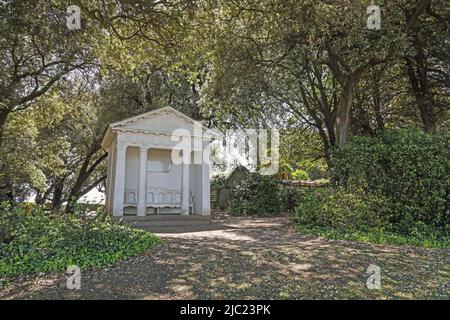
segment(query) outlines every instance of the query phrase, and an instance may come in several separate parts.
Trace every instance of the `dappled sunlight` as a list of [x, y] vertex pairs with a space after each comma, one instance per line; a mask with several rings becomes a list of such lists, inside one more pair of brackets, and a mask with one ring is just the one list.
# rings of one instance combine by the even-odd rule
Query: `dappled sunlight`
[[[194, 232], [162, 233], [163, 243], [143, 255], [120, 262], [113, 266], [82, 272], [82, 289], [75, 292], [65, 288], [65, 274], [53, 275], [49, 279], [32, 286], [33, 281], [17, 282], [9, 290], [2, 292], [2, 297], [88, 299], [260, 299], [321, 299], [354, 298], [367, 299], [448, 297], [449, 262], [449, 251], [407, 247], [386, 246], [346, 241], [332, 241], [299, 234], [295, 232], [287, 219], [273, 218], [239, 218], [213, 222], [217, 230]], [[369, 290], [366, 286], [366, 269], [371, 263], [380, 266], [382, 275], [382, 290]]]
[[19, 285], [11, 287], [7, 287], [0, 290], [0, 299], [23, 299], [25, 296], [30, 297], [48, 288], [56, 285], [59, 281], [58, 276], [54, 275], [43, 275], [39, 276], [28, 276], [23, 279]]
[[199, 226], [198, 229], [191, 227], [184, 232], [183, 226], [173, 233], [156, 233], [163, 239], [167, 238], [169, 239], [174, 238], [190, 240], [219, 240], [225, 246], [229, 248], [235, 248], [243, 246], [263, 246], [267, 245], [286, 246], [292, 245], [296, 247], [300, 246], [304, 248], [311, 246], [315, 248], [322, 248], [330, 246], [327, 242], [322, 239], [307, 237], [300, 237], [297, 233], [290, 229], [286, 229], [287, 218], [233, 218], [235, 219], [215, 220], [209, 227], [210, 231], [204, 231], [205, 226]]

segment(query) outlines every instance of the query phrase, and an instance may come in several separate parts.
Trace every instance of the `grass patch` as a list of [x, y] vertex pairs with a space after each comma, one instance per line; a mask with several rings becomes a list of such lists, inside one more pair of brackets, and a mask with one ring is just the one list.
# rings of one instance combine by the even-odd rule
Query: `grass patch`
[[69, 265], [76, 265], [83, 269], [94, 267], [99, 267], [111, 264], [119, 260], [138, 255], [160, 243], [160, 239], [151, 233], [112, 223], [109, 218], [89, 218], [78, 215], [50, 215], [37, 208], [29, 212], [21, 208], [12, 208], [6, 205], [0, 205], [0, 278], [23, 274], [45, 272], [65, 271]]
[[439, 237], [435, 235], [428, 235], [406, 236], [380, 230], [356, 231], [343, 231], [331, 228], [312, 226], [296, 225], [296, 230], [301, 233], [324, 237], [328, 239], [341, 240], [355, 241], [368, 242], [380, 244], [397, 245], [408, 245], [417, 247], [434, 248], [441, 248], [446, 249], [450, 248], [450, 237], [446, 236]]

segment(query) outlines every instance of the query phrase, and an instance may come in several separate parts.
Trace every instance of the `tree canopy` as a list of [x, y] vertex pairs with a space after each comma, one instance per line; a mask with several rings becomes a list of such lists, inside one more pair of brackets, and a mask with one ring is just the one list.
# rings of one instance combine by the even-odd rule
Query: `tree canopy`
[[[58, 210], [64, 202], [72, 203], [94, 188], [104, 188], [106, 154], [99, 146], [106, 124], [143, 112], [170, 105], [211, 127], [219, 129], [273, 127], [283, 130], [282, 160], [292, 168], [307, 158], [330, 163], [330, 149], [350, 141], [353, 136], [377, 136], [387, 128], [417, 126], [428, 132], [448, 130], [450, 93], [449, 60], [450, 9], [448, 1], [430, 0], [367, 1], [265, 0], [183, 0], [165, 1], [129, 0], [73, 1], [81, 10], [81, 29], [71, 30], [66, 25], [68, 1], [51, 0], [31, 1], [8, 0], [0, 3], [0, 199], [24, 199], [34, 194], [37, 203], [49, 202]], [[380, 7], [380, 29], [368, 28], [367, 21], [374, 12], [367, 9], [372, 3]]]

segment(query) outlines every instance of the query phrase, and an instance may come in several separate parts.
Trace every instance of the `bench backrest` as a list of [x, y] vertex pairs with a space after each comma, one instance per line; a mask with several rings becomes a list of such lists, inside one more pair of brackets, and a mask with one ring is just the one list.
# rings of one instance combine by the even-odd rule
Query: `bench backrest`
[[[177, 190], [160, 187], [147, 187], [146, 201], [147, 205], [151, 205], [156, 206], [162, 205], [181, 206], [181, 191]], [[133, 205], [137, 205], [137, 190], [126, 189], [124, 194], [125, 204]], [[193, 196], [191, 192], [189, 202], [191, 205], [193, 202]]]
[[147, 187], [147, 204], [154, 205], [181, 205], [181, 191], [177, 190], [169, 189], [161, 187]]

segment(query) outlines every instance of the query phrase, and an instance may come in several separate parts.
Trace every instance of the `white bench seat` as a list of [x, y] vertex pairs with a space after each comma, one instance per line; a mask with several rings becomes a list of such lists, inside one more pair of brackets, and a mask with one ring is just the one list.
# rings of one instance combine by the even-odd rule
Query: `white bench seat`
[[[158, 214], [160, 208], [181, 208], [181, 191], [177, 190], [169, 189], [161, 187], [148, 187], [146, 195], [146, 208], [156, 208], [157, 210], [156, 214]], [[137, 207], [137, 190], [125, 190], [124, 205], [126, 206]], [[189, 199], [190, 207], [192, 207], [193, 199], [192, 192]]]

